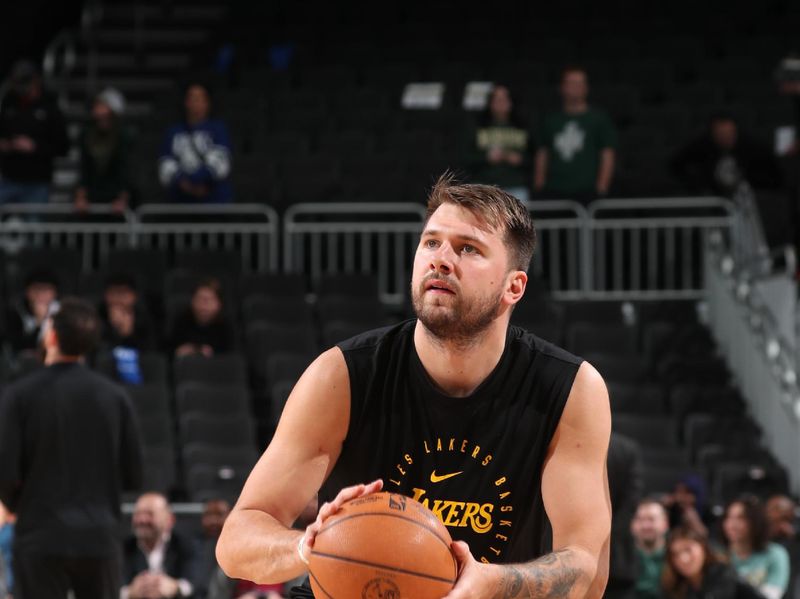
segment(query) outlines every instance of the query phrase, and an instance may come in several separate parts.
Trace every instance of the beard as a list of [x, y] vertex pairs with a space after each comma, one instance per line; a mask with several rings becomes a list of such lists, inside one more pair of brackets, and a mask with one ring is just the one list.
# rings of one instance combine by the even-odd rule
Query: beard
[[445, 279], [438, 276], [428, 276], [417, 286], [412, 288], [412, 301], [414, 311], [418, 319], [431, 334], [440, 341], [465, 345], [470, 345], [475, 342], [497, 317], [501, 303], [502, 293], [467, 300], [459, 292], [443, 302], [434, 297], [426, 298], [425, 283], [430, 279]]

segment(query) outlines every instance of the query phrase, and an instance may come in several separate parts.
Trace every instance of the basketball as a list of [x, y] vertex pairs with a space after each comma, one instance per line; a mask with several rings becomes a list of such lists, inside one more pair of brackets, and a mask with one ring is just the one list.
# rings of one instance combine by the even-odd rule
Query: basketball
[[316, 599], [440, 599], [452, 589], [457, 575], [457, 564], [450, 548], [452, 540], [446, 528], [433, 513], [418, 502], [405, 496], [383, 492], [361, 497], [344, 503], [340, 511], [325, 521], [314, 542], [309, 561], [311, 585]]

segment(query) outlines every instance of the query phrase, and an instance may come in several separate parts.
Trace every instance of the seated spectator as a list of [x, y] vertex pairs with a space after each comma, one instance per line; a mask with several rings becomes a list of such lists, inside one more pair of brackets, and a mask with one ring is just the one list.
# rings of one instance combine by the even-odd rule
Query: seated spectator
[[230, 505], [226, 500], [219, 499], [206, 501], [202, 517], [203, 536], [201, 540], [203, 561], [203, 573], [208, 576], [207, 583], [208, 592], [205, 599], [281, 599], [282, 584], [261, 585], [246, 581], [236, 580], [228, 578], [216, 562], [215, 552], [216, 544], [221, 532], [225, 520], [230, 512]]
[[131, 182], [128, 164], [132, 141], [128, 131], [121, 122], [125, 107], [125, 99], [117, 89], [108, 88], [95, 97], [92, 107], [92, 121], [88, 126], [81, 139], [80, 181], [75, 193], [74, 204], [77, 210], [84, 211], [92, 204], [110, 204], [115, 212], [122, 213], [131, 204]]
[[209, 118], [210, 110], [209, 90], [201, 84], [192, 84], [187, 89], [185, 96], [186, 120], [169, 128], [165, 136], [159, 161], [159, 177], [161, 184], [167, 191], [171, 201], [185, 203], [222, 203], [231, 201], [232, 194], [229, 179], [231, 168], [230, 143], [227, 128], [223, 122]]
[[28, 61], [20, 61], [14, 66], [10, 78], [10, 88], [0, 108], [0, 203], [48, 203], [52, 177], [54, 158], [66, 153], [70, 146], [63, 117], [54, 98], [44, 90], [40, 74], [34, 64]]
[[45, 320], [52, 305], [58, 298], [58, 281], [54, 274], [46, 270], [37, 270], [28, 274], [25, 279], [23, 297], [14, 302], [9, 311], [7, 320], [8, 338], [15, 353], [34, 354], [39, 350], [39, 337], [42, 324]]
[[631, 532], [635, 540], [637, 559], [637, 578], [634, 596], [638, 599], [659, 599], [661, 595], [661, 578], [666, 552], [666, 535], [669, 529], [667, 513], [663, 505], [657, 500], [653, 498], [646, 498], [639, 502], [634, 518], [631, 524]]
[[470, 169], [475, 180], [482, 183], [496, 185], [523, 201], [530, 199], [530, 177], [532, 166], [532, 136], [527, 126], [516, 112], [509, 88], [499, 85], [493, 87], [489, 96], [486, 110], [480, 115], [476, 129], [472, 135], [470, 153]]
[[213, 355], [230, 351], [234, 348], [234, 333], [233, 328], [223, 309], [222, 287], [216, 278], [208, 278], [198, 283], [194, 290], [189, 307], [176, 317], [171, 334], [172, 346], [176, 357], [197, 354], [209, 357]]
[[104, 323], [104, 342], [112, 349], [119, 346], [145, 351], [153, 350], [156, 346], [154, 325], [144, 304], [140, 299], [136, 283], [131, 276], [121, 273], [110, 275], [105, 282], [104, 295], [98, 312]]
[[0, 599], [4, 598], [6, 594], [10, 595], [13, 591], [13, 565], [12, 550], [14, 534], [14, 527], [15, 519], [14, 515], [9, 512], [2, 502], [0, 502]]
[[688, 193], [729, 195], [733, 193], [741, 183], [748, 183], [753, 189], [775, 189], [781, 187], [782, 179], [780, 167], [770, 148], [740, 131], [737, 123], [731, 115], [724, 113], [718, 113], [711, 118], [706, 132], [690, 142], [676, 153], [670, 163], [671, 171]]
[[124, 543], [124, 563], [122, 599], [141, 599], [203, 596], [204, 590], [198, 582], [200, 565], [195, 546], [192, 541], [174, 530], [175, 518], [165, 497], [157, 493], [146, 493], [137, 500], [132, 518], [133, 536]]
[[663, 596], [667, 599], [700, 599], [704, 598], [723, 599], [764, 599], [761, 595], [748, 584], [738, 579], [735, 571], [723, 562], [721, 558], [713, 552], [706, 537], [693, 528], [680, 526], [671, 532], [666, 543], [666, 559], [662, 577]]
[[744, 496], [729, 503], [726, 509], [722, 525], [723, 536], [731, 563], [741, 578], [745, 580], [758, 590], [768, 599], [781, 599], [789, 586], [790, 564], [788, 553], [783, 547], [775, 543], [769, 542], [766, 515], [762, 504], [755, 496]]
[[617, 135], [610, 117], [603, 111], [590, 106], [588, 102], [589, 87], [587, 73], [583, 68], [571, 66], [563, 69], [561, 81], [562, 110], [545, 116], [539, 137], [540, 148], [536, 151], [534, 182], [534, 189], [548, 198], [569, 198], [585, 203], [608, 194], [614, 172]]
[[668, 511], [670, 528], [674, 528], [678, 526], [687, 526], [695, 529], [699, 534], [708, 536], [707, 522], [711, 521], [707, 511], [706, 500], [705, 484], [700, 476], [692, 474], [683, 477], [675, 486], [673, 493], [665, 497], [663, 502]]
[[768, 499], [765, 505], [765, 511], [768, 527], [768, 537], [770, 541], [782, 545], [787, 551], [790, 558], [790, 583], [784, 599], [791, 599], [796, 596], [792, 594], [792, 589], [796, 589], [799, 580], [800, 568], [800, 537], [796, 529], [797, 517], [797, 506], [791, 498], [785, 495], [774, 495]]

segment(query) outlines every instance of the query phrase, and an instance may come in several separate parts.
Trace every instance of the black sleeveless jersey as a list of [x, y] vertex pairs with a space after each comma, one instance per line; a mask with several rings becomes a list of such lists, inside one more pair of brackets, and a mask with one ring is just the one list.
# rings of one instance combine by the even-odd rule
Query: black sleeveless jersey
[[339, 344], [348, 366], [351, 390], [351, 412], [348, 433], [338, 461], [321, 491], [321, 499], [330, 500], [343, 487], [382, 478], [385, 490], [405, 494], [423, 503], [443, 521], [454, 539], [467, 541], [475, 558], [490, 563], [506, 563], [532, 560], [550, 550], [549, 527], [541, 500], [541, 474], [546, 454], [582, 360], [516, 326], [509, 327], [505, 349], [499, 363], [488, 377], [469, 397], [453, 398], [439, 392], [426, 373], [413, 343], [415, 319], [390, 327], [367, 332]]

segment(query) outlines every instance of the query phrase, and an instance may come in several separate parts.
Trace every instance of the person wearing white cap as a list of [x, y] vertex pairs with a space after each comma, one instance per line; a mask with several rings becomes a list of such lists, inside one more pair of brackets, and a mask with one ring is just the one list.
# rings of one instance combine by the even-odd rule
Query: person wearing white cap
[[74, 202], [75, 208], [80, 211], [86, 211], [91, 204], [111, 204], [115, 212], [124, 212], [130, 204], [132, 195], [129, 162], [131, 143], [131, 137], [121, 121], [125, 108], [125, 97], [115, 88], [107, 88], [95, 96], [92, 106], [92, 121], [83, 134], [81, 141], [80, 181], [75, 193]]

